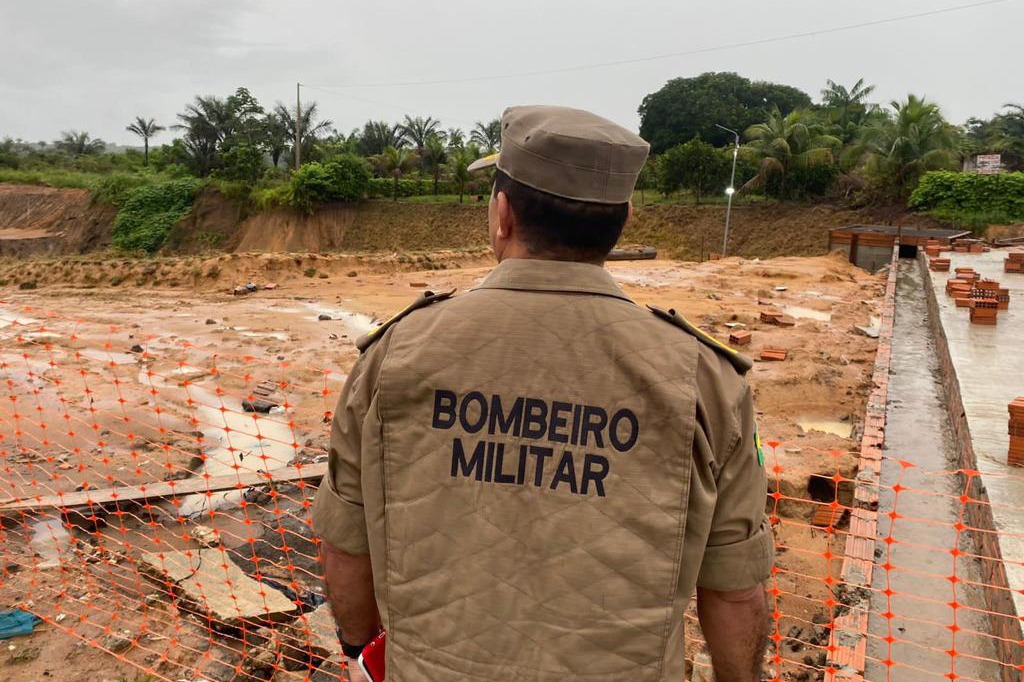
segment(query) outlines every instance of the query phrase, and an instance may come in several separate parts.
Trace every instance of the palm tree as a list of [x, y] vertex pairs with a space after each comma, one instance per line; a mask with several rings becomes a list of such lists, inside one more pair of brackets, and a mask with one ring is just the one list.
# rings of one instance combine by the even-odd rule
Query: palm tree
[[234, 133], [237, 121], [233, 108], [227, 100], [212, 96], [197, 96], [192, 103], [186, 105], [185, 112], [176, 115], [180, 122], [171, 128], [184, 131], [184, 143], [188, 153], [188, 164], [193, 172], [200, 176], [205, 176], [221, 165], [219, 153], [221, 144]]
[[384, 121], [371, 121], [365, 123], [359, 142], [360, 153], [367, 157], [374, 157], [383, 154], [387, 147], [401, 148], [408, 144], [401, 124], [390, 124]]
[[379, 155], [374, 158], [375, 163], [383, 173], [393, 177], [394, 185], [393, 200], [397, 202], [399, 191], [399, 179], [406, 172], [414, 168], [418, 160], [416, 154], [408, 149], [389, 146]]
[[851, 152], [859, 158], [866, 158], [865, 169], [874, 176], [879, 186], [897, 198], [905, 199], [915, 187], [921, 175], [930, 170], [955, 169], [957, 165], [957, 142], [953, 129], [943, 117], [937, 105], [911, 94], [905, 102], [891, 101], [892, 115], [879, 122], [872, 123], [864, 129], [861, 141]]
[[155, 123], [155, 119], [151, 118], [147, 120], [141, 117], [136, 117], [134, 122], [127, 126], [126, 130], [133, 133], [141, 138], [144, 143], [144, 166], [148, 166], [149, 140], [160, 132], [165, 130], [165, 128]]
[[61, 139], [55, 142], [55, 146], [58, 150], [62, 151], [70, 156], [75, 157], [102, 153], [106, 147], [106, 143], [98, 138], [94, 139], [87, 132], [70, 130], [61, 133]]
[[447, 165], [451, 178], [459, 186], [459, 204], [463, 203], [464, 191], [466, 183], [471, 179], [472, 174], [468, 169], [469, 165], [474, 161], [478, 155], [475, 146], [471, 145], [467, 148], [455, 148], [450, 151], [449, 156], [449, 160]]
[[406, 114], [404, 123], [400, 125], [401, 130], [406, 138], [415, 146], [417, 153], [422, 154], [428, 139], [432, 136], [443, 138], [444, 132], [440, 130], [440, 121], [428, 116], [427, 118], [417, 117], [413, 118]]
[[424, 148], [422, 152], [422, 159], [425, 169], [430, 172], [433, 178], [433, 188], [435, 197], [439, 194], [439, 180], [442, 168], [447, 159], [447, 150], [442, 140], [437, 135], [431, 135], [425, 142]]
[[827, 86], [822, 92], [823, 104], [829, 112], [830, 118], [834, 124], [838, 126], [845, 142], [851, 140], [855, 137], [857, 127], [861, 125], [865, 116], [872, 107], [865, 100], [875, 91], [876, 85], [866, 85], [862, 77], [849, 89], [831, 80], [827, 80]]
[[813, 121], [808, 111], [796, 110], [783, 117], [778, 107], [774, 107], [766, 122], [753, 125], [744, 132], [750, 142], [745, 146], [761, 158], [758, 172], [743, 188], [762, 186], [775, 175], [779, 177], [779, 196], [786, 199], [786, 179], [791, 169], [799, 167], [803, 168], [825, 165], [832, 165], [835, 161], [834, 151], [842, 146], [842, 142], [836, 137], [826, 134], [823, 124]]
[[454, 149], [463, 148], [465, 145], [465, 134], [463, 130], [454, 127], [447, 130], [446, 135], [448, 147]]
[[[301, 110], [300, 143], [302, 159], [309, 159], [314, 147], [321, 137], [331, 133], [334, 122], [328, 119], [318, 120], [318, 106], [316, 102], [303, 103]], [[294, 159], [294, 149], [296, 142], [296, 118], [294, 108], [290, 108], [279, 102], [276, 106], [273, 113], [278, 119], [283, 130], [288, 130], [285, 139], [292, 144], [292, 159]]]
[[472, 130], [470, 139], [489, 154], [493, 153], [499, 150], [501, 145], [501, 119], [494, 119], [489, 123], [485, 124], [481, 122], [477, 122]]

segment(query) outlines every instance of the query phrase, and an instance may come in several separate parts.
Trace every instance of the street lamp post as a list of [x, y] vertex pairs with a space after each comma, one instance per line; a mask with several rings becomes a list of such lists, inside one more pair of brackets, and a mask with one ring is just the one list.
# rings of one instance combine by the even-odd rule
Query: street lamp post
[[722, 256], [726, 256], [730, 225], [732, 200], [735, 193], [735, 177], [740, 137], [738, 132], [716, 123], [716, 127], [732, 133], [735, 137], [735, 142], [730, 183], [726, 190], [727, 200], [727, 210], [725, 228], [722, 251]]

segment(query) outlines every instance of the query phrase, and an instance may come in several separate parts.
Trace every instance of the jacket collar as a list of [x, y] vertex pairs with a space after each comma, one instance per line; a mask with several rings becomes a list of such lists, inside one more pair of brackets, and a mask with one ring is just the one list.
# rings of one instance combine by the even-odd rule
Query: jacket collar
[[620, 288], [607, 270], [600, 266], [583, 263], [549, 260], [519, 259], [509, 259], [500, 263], [474, 290], [495, 289], [593, 294], [607, 296], [633, 302]]

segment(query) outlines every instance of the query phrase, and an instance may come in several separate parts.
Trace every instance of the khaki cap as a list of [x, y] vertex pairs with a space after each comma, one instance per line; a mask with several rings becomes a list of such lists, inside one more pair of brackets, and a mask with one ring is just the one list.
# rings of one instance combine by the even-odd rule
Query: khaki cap
[[648, 143], [622, 126], [586, 111], [564, 107], [534, 105], [510, 107], [503, 113], [501, 134], [502, 148], [500, 153], [481, 158], [469, 166], [469, 171], [494, 166], [522, 184], [550, 194], [579, 201], [608, 204], [620, 204], [630, 200], [639, 174], [649, 153]]

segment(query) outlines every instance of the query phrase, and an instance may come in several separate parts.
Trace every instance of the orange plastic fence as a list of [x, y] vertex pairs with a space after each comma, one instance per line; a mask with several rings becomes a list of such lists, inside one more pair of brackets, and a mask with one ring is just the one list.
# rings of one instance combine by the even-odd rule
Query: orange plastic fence
[[[308, 511], [326, 458], [327, 428], [344, 376], [259, 357], [209, 353], [186, 343], [148, 337], [131, 326], [108, 327], [8, 305], [0, 307], [0, 511], [0, 608], [20, 607], [43, 619], [32, 638], [10, 640], [14, 657], [30, 640], [43, 649], [70, 638], [103, 655], [89, 664], [154, 680], [327, 680], [345, 676], [320, 580], [317, 539], [312, 535]], [[1004, 633], [1019, 631], [1019, 619], [985, 595], [1011, 589], [992, 580], [994, 558], [981, 538], [997, 531], [976, 521], [979, 508], [992, 517], [991, 503], [977, 493], [977, 472], [964, 468], [928, 470], [881, 452], [885, 397], [877, 395], [888, 369], [888, 348], [884, 334], [861, 452], [804, 451], [800, 459], [786, 454], [797, 445], [767, 440], [766, 463], [773, 484], [767, 507], [775, 530], [778, 564], [768, 585], [773, 630], [766, 658], [767, 680], [1014, 680], [1022, 668], [1004, 652], [1022, 643]], [[687, 657], [692, 679], [711, 679], [695, 615], [691, 609]], [[951, 508], [946, 519], [914, 515], [909, 499]], [[1002, 539], [1024, 543], [1024, 528], [999, 529]], [[938, 545], [930, 541], [938, 527], [952, 531], [953, 541]], [[78, 679], [62, 662], [48, 679]], [[927, 560], [912, 567], [898, 563], [908, 551]], [[900, 591], [908, 579], [935, 590]], [[10, 680], [31, 661], [6, 668]], [[946, 486], [915, 485], [940, 478]]]

